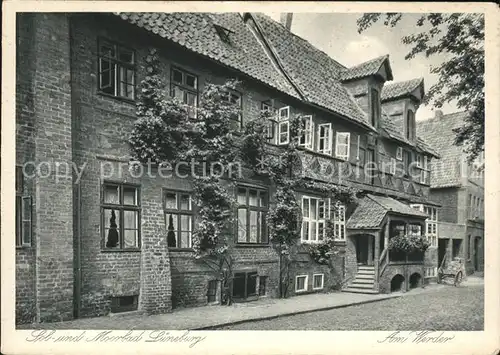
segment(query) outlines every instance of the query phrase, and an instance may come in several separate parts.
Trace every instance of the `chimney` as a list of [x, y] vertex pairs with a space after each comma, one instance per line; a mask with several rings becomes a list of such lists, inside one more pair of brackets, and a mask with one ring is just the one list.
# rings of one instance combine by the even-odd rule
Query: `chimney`
[[280, 17], [280, 21], [281, 23], [286, 29], [290, 31], [291, 29], [292, 20], [293, 16], [293, 13], [281, 13]]
[[443, 112], [440, 110], [436, 110], [435, 113], [435, 118], [438, 119], [443, 117]]

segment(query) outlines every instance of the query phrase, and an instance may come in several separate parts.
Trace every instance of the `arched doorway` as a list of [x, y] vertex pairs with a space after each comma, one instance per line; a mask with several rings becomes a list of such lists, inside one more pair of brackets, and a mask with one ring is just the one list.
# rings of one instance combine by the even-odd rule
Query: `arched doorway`
[[422, 278], [420, 274], [418, 273], [414, 273], [410, 276], [409, 283], [409, 288], [412, 289], [416, 288], [421, 286], [422, 280]]
[[402, 291], [404, 285], [405, 279], [401, 274], [396, 274], [391, 280], [391, 292], [395, 292]]

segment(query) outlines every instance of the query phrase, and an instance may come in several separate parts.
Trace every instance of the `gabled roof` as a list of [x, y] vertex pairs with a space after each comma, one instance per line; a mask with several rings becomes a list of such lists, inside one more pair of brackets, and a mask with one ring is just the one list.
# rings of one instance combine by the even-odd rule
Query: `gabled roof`
[[401, 202], [389, 197], [385, 197], [368, 194], [361, 201], [349, 219], [346, 224], [346, 228], [351, 229], [379, 229], [387, 213], [410, 216], [420, 218], [428, 218], [427, 214], [419, 211]]
[[366, 114], [359, 106], [351, 94], [339, 81], [340, 72], [346, 68], [307, 41], [289, 31], [281, 24], [262, 14], [251, 14], [264, 38], [273, 49], [284, 69], [292, 80], [304, 95], [306, 100], [313, 104], [325, 108], [348, 118], [367, 127], [371, 127]]
[[389, 61], [389, 55], [385, 55], [370, 60], [349, 68], [344, 69], [340, 73], [339, 79], [342, 81], [347, 81], [361, 78], [366, 77], [377, 74], [382, 66], [384, 64], [387, 72], [387, 80], [393, 80], [392, 71]]
[[424, 94], [424, 78], [417, 78], [415, 79], [393, 83], [384, 85], [381, 96], [381, 101], [387, 101], [396, 99], [410, 94], [416, 89], [420, 87], [421, 93], [422, 98]]
[[424, 138], [426, 142], [441, 154], [441, 161], [431, 161], [431, 188], [438, 188], [460, 186], [462, 182], [460, 171], [460, 166], [463, 155], [463, 148], [453, 144], [456, 135], [453, 131], [453, 129], [460, 127], [468, 113], [464, 111], [445, 115], [423, 121], [417, 121], [417, 133]]
[[[245, 24], [241, 16], [237, 13], [138, 13], [115, 13], [122, 19], [166, 39], [170, 40], [198, 54], [208, 57], [217, 62], [247, 75], [261, 82], [295, 98], [301, 98], [297, 92], [283, 74], [277, 70], [257, 39]], [[230, 43], [225, 43], [220, 37], [214, 24], [230, 30]]]

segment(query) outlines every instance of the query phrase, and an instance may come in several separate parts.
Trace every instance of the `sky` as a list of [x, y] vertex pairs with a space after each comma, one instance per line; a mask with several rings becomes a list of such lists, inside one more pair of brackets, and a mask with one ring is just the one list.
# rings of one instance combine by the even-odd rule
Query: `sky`
[[[437, 55], [427, 58], [422, 54], [410, 60], [403, 59], [412, 47], [401, 43], [401, 37], [415, 31], [416, 20], [422, 14], [405, 14], [400, 22], [394, 28], [386, 27], [381, 20], [360, 34], [357, 31], [356, 20], [363, 14], [349, 13], [294, 13], [292, 22], [291, 31], [297, 35], [307, 40], [316, 47], [326, 53], [331, 57], [347, 67], [353, 66], [379, 56], [389, 54], [390, 63], [395, 81], [402, 81], [420, 77], [424, 77], [424, 86], [427, 91], [437, 80], [437, 75], [430, 73], [431, 67], [439, 65], [443, 59]], [[416, 120], [423, 120], [433, 117], [435, 111], [432, 106], [421, 105], [416, 114]], [[458, 111], [457, 107], [447, 104], [440, 109], [445, 114]], [[276, 21], [280, 21], [280, 13], [265, 13]]]

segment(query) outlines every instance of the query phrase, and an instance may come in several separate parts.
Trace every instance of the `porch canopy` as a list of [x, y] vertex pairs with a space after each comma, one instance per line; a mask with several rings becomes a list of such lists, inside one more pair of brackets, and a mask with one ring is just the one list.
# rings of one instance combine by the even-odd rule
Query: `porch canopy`
[[381, 229], [384, 220], [387, 214], [401, 215], [411, 217], [418, 219], [424, 219], [429, 218], [427, 214], [411, 207], [408, 205], [392, 198], [367, 194], [361, 201], [345, 225], [347, 229], [356, 230], [376, 230]]

